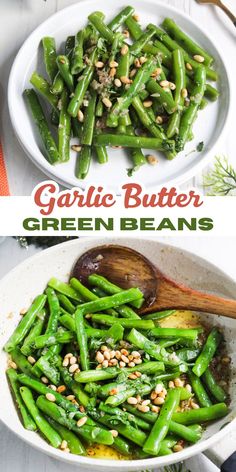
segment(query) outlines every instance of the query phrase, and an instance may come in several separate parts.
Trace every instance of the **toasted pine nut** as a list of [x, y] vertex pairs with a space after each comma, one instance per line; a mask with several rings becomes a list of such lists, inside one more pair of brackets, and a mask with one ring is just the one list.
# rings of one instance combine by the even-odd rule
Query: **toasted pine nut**
[[108, 347], [104, 345], [102, 345], [100, 349], [101, 351], [105, 351], [108, 350]]
[[141, 356], [141, 354], [137, 351], [133, 351], [132, 350], [131, 355], [136, 358], [140, 358]]
[[113, 359], [115, 356], [115, 352], [116, 351], [112, 350], [110, 352], [110, 359]]
[[192, 392], [192, 388], [190, 384], [186, 384], [185, 387], [188, 392]]
[[140, 68], [141, 66], [140, 62], [138, 58], [137, 57], [134, 61], [134, 64], [136, 68]]
[[128, 363], [128, 367], [135, 367], [135, 363], [131, 361], [131, 362]]
[[55, 402], [56, 400], [55, 396], [51, 393], [46, 393], [45, 397], [47, 397], [45, 398], [51, 402]]
[[118, 63], [116, 61], [112, 60], [112, 62], [111, 60], [109, 64], [110, 68], [114, 68], [118, 67]]
[[123, 34], [127, 39], [128, 37], [129, 39], [130, 35], [128, 30], [125, 30], [124, 29]]
[[15, 362], [10, 360], [8, 363], [8, 366], [16, 370], [17, 368], [17, 366]]
[[137, 378], [136, 374], [134, 373], [130, 374], [129, 374], [128, 378], [134, 380]]
[[178, 387], [183, 387], [184, 386], [184, 382], [180, 379], [178, 378], [177, 377], [174, 381], [175, 386]]
[[65, 440], [63, 440], [60, 446], [60, 449], [63, 450], [67, 449], [68, 445], [67, 441]]
[[84, 425], [87, 421], [88, 417], [85, 416], [81, 418], [77, 421], [77, 426], [80, 427]]
[[200, 408], [198, 404], [192, 401], [191, 404], [192, 408], [195, 409], [199, 409]]
[[129, 363], [129, 361], [128, 357], [123, 354], [122, 353], [121, 359], [123, 362], [128, 363]]
[[108, 360], [109, 361], [111, 357], [110, 358], [110, 353], [108, 350], [103, 352], [104, 358]]
[[102, 367], [105, 368], [107, 368], [109, 363], [108, 360], [104, 360], [102, 363]]
[[119, 361], [121, 362], [119, 364], [121, 368], [125, 367], [126, 365], [127, 364], [123, 361]]
[[132, 81], [129, 77], [123, 76], [122, 77], [121, 75], [120, 80], [123, 84], [131, 84], [132, 82]]
[[99, 350], [96, 354], [96, 357], [95, 358], [98, 363], [102, 363], [104, 360], [104, 356]]
[[67, 367], [69, 364], [69, 358], [64, 358], [63, 363], [62, 362], [63, 367]]
[[151, 401], [148, 399], [147, 400], [143, 400], [142, 403], [142, 405], [146, 406], [150, 404]]
[[146, 412], [150, 411], [150, 407], [146, 405], [141, 405], [143, 404], [139, 405], [137, 406], [139, 407], [137, 407], [139, 411], [141, 411], [145, 413]]
[[147, 161], [148, 159], [149, 164], [154, 165], [156, 165], [158, 161], [157, 157], [152, 155], [148, 155], [147, 157]]
[[151, 410], [152, 412], [159, 413], [160, 409], [158, 406], [152, 405], [151, 406]]
[[169, 381], [169, 385], [168, 383], [169, 388], [174, 388], [175, 386], [174, 382], [173, 381]]
[[118, 431], [116, 430], [110, 430], [110, 432], [115, 439], [118, 435]]
[[157, 398], [157, 394], [154, 390], [153, 393], [152, 391], [150, 396], [151, 400], [155, 400]]
[[117, 69], [113, 67], [113, 68], [110, 69], [109, 75], [110, 77], [114, 77], [116, 74]]
[[203, 56], [196, 54], [198, 55], [194, 55], [193, 58], [193, 59], [199, 63], [203, 63], [205, 59], [204, 58]]
[[142, 372], [136, 371], [135, 370], [135, 375], [139, 378], [140, 378], [142, 374], [140, 373]]
[[163, 391], [163, 385], [161, 384], [157, 384], [155, 387], [155, 391], [158, 395], [159, 394]]
[[138, 14], [135, 14], [131, 17], [137, 22], [141, 21], [140, 20], [140, 18]]
[[192, 71], [192, 69], [193, 69], [191, 64], [190, 63], [186, 63], [186, 69], [190, 71]]
[[73, 394], [69, 395], [65, 398], [67, 398], [67, 400], [71, 401], [75, 400], [75, 395], [71, 395]]
[[183, 446], [179, 445], [181, 444], [177, 444], [173, 447], [173, 451], [176, 452], [181, 452], [179, 451], [183, 450]]
[[129, 49], [128, 45], [125, 44], [121, 49], [121, 55], [126, 55], [128, 53]]
[[136, 405], [138, 402], [137, 398], [135, 397], [129, 397], [127, 400], [128, 403], [132, 405]]
[[162, 124], [163, 123], [163, 119], [159, 114], [156, 118], [156, 123], [158, 124]]
[[64, 393], [62, 392], [66, 391], [66, 386], [65, 385], [61, 385], [57, 388], [57, 392], [60, 393]]
[[82, 148], [81, 146], [77, 145], [73, 145], [72, 144], [71, 149], [76, 152], [80, 152]]
[[181, 91], [181, 95], [183, 98], [187, 98], [188, 94], [188, 92], [186, 88], [183, 88]]
[[71, 373], [73, 373], [79, 368], [78, 364], [74, 364], [69, 367], [69, 372]]
[[29, 363], [33, 365], [36, 361], [34, 357], [30, 356], [28, 356], [27, 361], [28, 359]]
[[48, 386], [51, 390], [56, 391], [57, 391], [57, 387], [54, 385], [52, 384]]
[[176, 85], [174, 83], [170, 82], [169, 83], [169, 87], [171, 90], [175, 90], [176, 89]]
[[142, 359], [140, 358], [134, 358], [134, 363], [137, 365], [142, 363]]
[[134, 77], [136, 74], [137, 70], [136, 69], [132, 69], [130, 73], [130, 78]]
[[161, 397], [157, 397], [154, 401], [154, 405], [161, 405], [165, 402], [164, 398]]
[[163, 87], [169, 87], [169, 81], [167, 80], [163, 80], [160, 82], [160, 86]]
[[121, 353], [126, 356], [128, 356], [129, 352], [125, 349], [121, 349]]
[[160, 68], [156, 68], [152, 74], [151, 75], [152, 77], [156, 77], [160, 75], [162, 73], [162, 69]]

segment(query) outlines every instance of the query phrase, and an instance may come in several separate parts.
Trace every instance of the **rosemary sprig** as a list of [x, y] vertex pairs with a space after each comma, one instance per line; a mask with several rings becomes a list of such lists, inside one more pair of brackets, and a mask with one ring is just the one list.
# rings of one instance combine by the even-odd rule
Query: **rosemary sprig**
[[215, 161], [213, 169], [208, 172], [203, 178], [203, 186], [208, 187], [210, 191], [209, 191], [208, 195], [213, 196], [232, 196], [236, 191], [236, 171], [225, 156], [216, 156]]

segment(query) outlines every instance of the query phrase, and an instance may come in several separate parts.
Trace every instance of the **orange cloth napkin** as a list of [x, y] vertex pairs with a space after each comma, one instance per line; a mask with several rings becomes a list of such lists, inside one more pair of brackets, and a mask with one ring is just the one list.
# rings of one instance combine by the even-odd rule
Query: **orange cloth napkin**
[[0, 144], [0, 196], [9, 196], [10, 194], [10, 192], [8, 182], [6, 169], [4, 160], [3, 151], [1, 143]]

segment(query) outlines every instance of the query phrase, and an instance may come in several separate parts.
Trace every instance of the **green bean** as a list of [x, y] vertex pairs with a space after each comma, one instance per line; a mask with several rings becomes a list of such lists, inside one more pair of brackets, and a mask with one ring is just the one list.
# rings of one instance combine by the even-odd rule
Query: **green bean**
[[57, 431], [61, 438], [67, 442], [68, 446], [69, 449], [72, 454], [81, 455], [86, 455], [86, 451], [84, 447], [80, 441], [77, 435], [75, 434], [67, 428], [61, 425], [48, 416], [46, 419], [53, 428], [53, 429]]
[[48, 301], [50, 313], [45, 334], [51, 333], [55, 333], [57, 331], [58, 325], [58, 321], [60, 314], [60, 308], [59, 301], [54, 290], [50, 287], [46, 288], [46, 293]]
[[191, 55], [194, 57], [194, 55], [199, 55], [203, 57], [204, 58], [204, 62], [207, 66], [212, 64], [214, 60], [214, 58], [210, 55], [202, 48], [197, 44], [187, 35], [181, 30], [173, 20], [169, 18], [165, 18], [165, 19], [162, 24], [162, 27]]
[[[58, 355], [61, 349], [62, 349], [62, 345], [58, 344], [55, 344], [46, 351], [43, 355], [44, 360], [47, 361], [51, 360], [51, 359], [54, 355]], [[32, 374], [37, 377], [41, 377], [42, 373], [41, 369], [39, 367], [39, 362], [42, 356], [41, 356], [32, 367]]]
[[44, 306], [46, 301], [46, 296], [42, 294], [42, 295], [37, 296], [29, 309], [22, 319], [5, 345], [4, 348], [6, 352], [9, 352], [22, 342], [28, 332], [32, 326], [37, 316]]
[[111, 21], [108, 25], [108, 28], [109, 26], [110, 30], [115, 31], [124, 23], [125, 23], [128, 18], [134, 13], [134, 8], [130, 6], [127, 6], [118, 13]]
[[[155, 325], [154, 324], [151, 320], [133, 319], [129, 319], [121, 318], [119, 320], [120, 325], [124, 327], [125, 328], [135, 328], [144, 330], [148, 330], [152, 329]], [[97, 323], [100, 324], [104, 324], [110, 326], [117, 322], [116, 318], [115, 318], [111, 316], [99, 313], [100, 314], [93, 314], [91, 317], [92, 321]]]
[[45, 360], [45, 356], [42, 356], [38, 359], [37, 364], [38, 368], [41, 370], [45, 377], [49, 379], [52, 383], [54, 385], [59, 386], [60, 384], [60, 374], [56, 367], [52, 364], [53, 363], [46, 359]]
[[189, 105], [184, 111], [181, 118], [178, 137], [176, 139], [176, 148], [178, 152], [183, 150], [192, 129], [193, 124], [196, 118], [199, 107], [204, 94], [206, 81], [206, 75], [204, 67], [200, 66], [195, 70], [194, 79], [195, 85], [191, 95], [191, 100]]
[[55, 142], [51, 133], [44, 113], [36, 93], [33, 89], [26, 89], [24, 92], [24, 96], [27, 102], [34, 121], [38, 129], [46, 154], [46, 159], [50, 162], [48, 163], [54, 164], [60, 160], [59, 154]]
[[22, 400], [19, 389], [19, 385], [17, 379], [18, 375], [15, 369], [11, 369], [7, 369], [6, 373], [16, 404], [20, 412], [22, 418], [23, 424], [26, 429], [30, 431], [36, 431], [37, 427], [33, 419], [25, 406], [24, 402]]
[[86, 331], [85, 329], [83, 315], [83, 309], [78, 307], [75, 313], [75, 324], [76, 328], [77, 340], [80, 351], [80, 361], [82, 369], [83, 370], [89, 370], [89, 357], [87, 339]]
[[[128, 151], [130, 151], [131, 158], [133, 163], [133, 167], [131, 169], [127, 169], [127, 175], [130, 177], [132, 177], [134, 172], [138, 171], [140, 168], [142, 166], [147, 163], [147, 160], [141, 149], [136, 148], [132, 149], [132, 148]], [[135, 136], [135, 132], [133, 126], [128, 126], [126, 129], [126, 131], [128, 135]], [[138, 317], [137, 313], [135, 317]]]
[[85, 29], [83, 29], [77, 33], [76, 37], [71, 66], [71, 73], [74, 75], [79, 74], [83, 67], [83, 63], [84, 47], [83, 49], [86, 32]]
[[126, 54], [121, 56], [119, 59], [116, 75], [117, 78], [125, 77], [129, 77], [130, 61], [130, 56], [129, 49]]
[[224, 403], [219, 403], [211, 406], [183, 412], [174, 413], [172, 419], [174, 421], [181, 424], [188, 425], [195, 424], [196, 422], [201, 423], [216, 420], [225, 416], [228, 414], [228, 406]]
[[53, 334], [50, 333], [39, 336], [35, 338], [34, 344], [34, 348], [37, 349], [43, 349], [41, 348], [52, 346], [59, 343], [65, 344], [73, 340], [74, 338], [74, 333], [67, 331], [58, 331], [57, 333]]
[[138, 427], [144, 430], [150, 430], [150, 424], [142, 419], [134, 415], [122, 410], [119, 408], [115, 407], [111, 407], [102, 402], [100, 402], [99, 406], [99, 410], [100, 410], [113, 416], [115, 416], [119, 421], [119, 419], [124, 422], [128, 422], [132, 424], [132, 423]]
[[104, 164], [108, 162], [108, 155], [107, 151], [106, 146], [95, 146], [95, 151], [97, 156], [97, 160], [99, 164]]
[[70, 158], [70, 148], [71, 126], [71, 118], [67, 111], [68, 103], [68, 94], [65, 88], [62, 92], [60, 102], [60, 113], [59, 117], [58, 136], [58, 148], [61, 162], [67, 162]]
[[199, 348], [193, 349], [183, 348], [176, 351], [176, 355], [181, 359], [181, 361], [185, 362], [189, 362], [195, 360], [200, 352], [200, 350]]
[[82, 145], [86, 145], [90, 146], [92, 143], [94, 130], [95, 118], [95, 111], [97, 95], [93, 90], [91, 93], [91, 98], [89, 99], [89, 103], [87, 108], [86, 108], [84, 120], [83, 129], [81, 137], [81, 141]]
[[75, 174], [78, 179], [85, 179], [88, 174], [91, 162], [92, 152], [91, 146], [84, 145], [86, 146], [83, 146], [81, 151], [77, 159], [76, 163]]
[[188, 374], [192, 388], [196, 396], [199, 403], [202, 407], [208, 407], [212, 405], [212, 403], [207, 393], [204, 388], [202, 383], [199, 377], [196, 376], [193, 372], [189, 371]]
[[136, 96], [132, 101], [132, 105], [134, 108], [141, 122], [145, 127], [147, 129], [148, 129], [152, 136], [163, 139], [166, 139], [165, 133], [163, 131], [159, 126], [154, 123], [150, 116], [147, 112], [147, 110], [144, 106], [139, 96]]
[[164, 405], [162, 407], [159, 415], [149, 435], [144, 444], [143, 449], [146, 453], [153, 455], [157, 455], [160, 449], [161, 441], [163, 441], [166, 436], [168, 432], [170, 422], [175, 411], [179, 404], [180, 398], [180, 393], [175, 389], [170, 389], [167, 394]]
[[100, 12], [94, 12], [88, 16], [88, 18], [89, 20], [102, 37], [110, 44], [113, 42], [114, 38], [114, 34], [112, 30], [105, 24], [101, 18]]
[[38, 315], [38, 319], [36, 319], [35, 323], [30, 330], [28, 335], [24, 340], [23, 344], [21, 348], [21, 352], [26, 356], [30, 356], [32, 352], [32, 344], [34, 340], [35, 337], [40, 335], [42, 332], [45, 320], [46, 313], [45, 310], [41, 310], [43, 311]]
[[207, 368], [204, 373], [202, 377], [204, 383], [211, 395], [219, 402], [223, 402], [227, 399], [227, 395], [223, 388], [218, 384], [211, 371], [210, 368]]
[[143, 315], [142, 318], [142, 319], [149, 320], [149, 319], [154, 320], [158, 320], [163, 319], [172, 315], [177, 312], [175, 311], [177, 310], [167, 310], [163, 311], [151, 313], [147, 315]]
[[77, 292], [71, 287], [67, 284], [63, 282], [62, 282], [55, 278], [51, 278], [48, 283], [48, 286], [51, 287], [58, 292], [63, 294], [75, 301], [75, 302], [80, 303], [82, 302], [82, 300], [79, 296]]
[[75, 36], [68, 36], [65, 43], [65, 47], [64, 54], [70, 58], [73, 52], [75, 45]]
[[114, 134], [101, 134], [94, 137], [93, 143], [96, 145], [102, 146], [106, 145], [111, 146], [122, 146], [124, 147], [135, 148], [156, 149], [160, 151], [169, 152], [174, 151], [174, 141], [158, 138], [141, 137], [137, 136], [121, 135], [118, 136]]
[[65, 310], [71, 314], [73, 314], [74, 313], [76, 308], [66, 295], [65, 295], [58, 293], [58, 295], [57, 296], [60, 304]]
[[96, 62], [98, 55], [97, 49], [95, 48], [93, 52], [91, 54], [89, 59], [90, 63], [90, 64], [86, 66], [84, 70], [82, 75], [79, 78], [79, 80], [74, 92], [74, 95], [71, 100], [68, 107], [68, 112], [72, 117], [76, 117], [81, 106], [86, 92], [92, 79], [94, 72], [94, 63]]
[[56, 62], [56, 48], [55, 39], [52, 37], [44, 37], [42, 40], [45, 67], [49, 78], [52, 83], [58, 71], [57, 65]]
[[169, 432], [170, 432], [176, 435], [189, 442], [194, 443], [200, 440], [202, 435], [201, 431], [202, 429], [198, 424], [197, 427], [200, 428], [200, 431], [195, 431], [191, 429], [191, 428], [176, 422], [172, 421], [171, 420], [169, 427]]
[[152, 335], [159, 338], [180, 337], [189, 339], [195, 341], [197, 340], [198, 336], [203, 330], [202, 328], [185, 329], [179, 328], [167, 328], [157, 327], [153, 329], [152, 330]]
[[127, 340], [132, 344], [140, 349], [142, 349], [146, 352], [152, 357], [168, 365], [178, 366], [177, 365], [181, 362], [176, 358], [172, 358], [171, 354], [167, 353], [164, 348], [160, 348], [156, 343], [151, 341], [135, 329], [132, 329], [128, 336], [127, 335]]
[[[31, 74], [30, 82], [34, 87], [50, 104], [55, 110], [57, 110], [58, 98], [53, 94], [51, 92], [49, 83], [40, 75], [37, 72], [33, 72], [32, 76]], [[33, 100], [29, 95], [28, 99], [29, 99]], [[28, 90], [27, 88], [26, 92], [29, 93]]]
[[94, 382], [98, 381], [111, 379], [117, 377], [121, 372], [130, 373], [137, 371], [137, 370], [142, 373], [153, 374], [157, 372], [161, 372], [164, 371], [164, 364], [160, 362], [154, 362], [150, 361], [142, 364], [138, 366], [126, 368], [121, 370], [120, 368], [115, 367], [111, 367], [104, 369], [97, 369], [84, 372], [80, 372], [75, 374], [75, 380], [80, 383]]
[[145, 46], [151, 39], [154, 36], [155, 32], [156, 31], [150, 30], [143, 33], [142, 34], [139, 38], [139, 39], [134, 42], [130, 47], [130, 54], [135, 55], [133, 56], [138, 56], [142, 51]]
[[129, 31], [131, 35], [134, 40], [138, 40], [142, 34], [142, 30], [138, 22], [131, 16], [129, 16], [125, 21], [126, 26], [127, 26]]
[[58, 448], [61, 444], [62, 440], [61, 437], [46, 420], [41, 414], [33, 398], [33, 396], [29, 388], [25, 387], [20, 387], [20, 393], [27, 408], [41, 432], [47, 439], [53, 447]]
[[59, 367], [60, 373], [65, 384], [73, 393], [75, 395], [76, 399], [80, 405], [84, 405], [82, 406], [87, 407], [91, 404], [91, 400], [78, 383], [74, 381], [69, 372], [67, 368], [63, 367], [62, 363], [60, 358], [59, 365]]
[[180, 121], [181, 115], [179, 111], [175, 111], [170, 117], [168, 123], [168, 127], [166, 133], [168, 139], [172, 139], [174, 136], [178, 134], [179, 130]]
[[68, 88], [70, 92], [73, 92], [74, 90], [74, 82], [73, 77], [70, 71], [70, 63], [68, 57], [65, 55], [59, 55], [57, 58], [57, 64], [60, 74]]
[[206, 342], [203, 347], [202, 351], [196, 360], [193, 369], [193, 373], [199, 377], [203, 374], [208, 367], [215, 353], [218, 346], [222, 339], [222, 336], [219, 331], [215, 328], [213, 328], [208, 337]]
[[54, 403], [50, 402], [44, 396], [39, 396], [36, 403], [39, 409], [45, 414], [50, 417], [55, 421], [73, 431], [84, 439], [89, 442], [94, 442], [107, 445], [113, 445], [113, 437], [110, 431], [107, 431], [102, 428], [98, 426], [94, 426], [87, 423], [79, 427], [75, 420], [71, 419], [69, 415], [67, 415], [65, 410]]

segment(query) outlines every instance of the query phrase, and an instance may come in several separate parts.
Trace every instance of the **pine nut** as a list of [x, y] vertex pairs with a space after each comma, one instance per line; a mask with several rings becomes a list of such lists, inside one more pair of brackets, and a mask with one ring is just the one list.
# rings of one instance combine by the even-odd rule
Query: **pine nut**
[[57, 387], [55, 385], [51, 384], [48, 386], [51, 390], [56, 391], [57, 391]]
[[125, 367], [126, 365], [126, 363], [122, 361], [121, 360], [119, 364], [121, 368]]
[[165, 398], [166, 395], [163, 390], [162, 392], [160, 392], [158, 396], [160, 397], [158, 398]]
[[162, 124], [163, 123], [163, 119], [159, 114], [156, 118], [156, 123], [158, 124]]
[[121, 349], [121, 353], [126, 356], [128, 356], [129, 352], [125, 349]]
[[77, 145], [73, 145], [72, 144], [71, 149], [76, 152], [80, 152], [82, 148], [81, 146]]
[[143, 64], [147, 62], [147, 58], [144, 56], [142, 56], [139, 58], [140, 64]]
[[137, 407], [139, 411], [144, 412], [144, 413], [150, 411], [150, 407], [145, 405], [138, 405], [138, 407]]
[[104, 63], [102, 61], [98, 61], [95, 63], [95, 67], [98, 68], [103, 68], [104, 67]]
[[134, 362], [137, 366], [137, 364], [141, 364], [142, 363], [142, 359], [140, 358], [134, 358]]
[[8, 366], [16, 370], [17, 370], [17, 366], [15, 362], [10, 360], [8, 363]]
[[100, 349], [101, 349], [102, 352], [105, 351], [109, 350], [108, 349], [108, 347], [104, 345], [102, 345]]
[[190, 384], [186, 384], [186, 386], [185, 387], [188, 392], [192, 392], [192, 388]]
[[131, 354], [132, 356], [137, 358], [141, 357], [141, 354], [137, 351], [132, 351]]
[[134, 373], [133, 373], [129, 375], [128, 378], [133, 380], [137, 379], [137, 375]]
[[122, 81], [121, 83], [120, 79], [116, 78], [114, 81], [115, 86], [119, 88], [120, 87], [122, 86]]
[[131, 17], [137, 22], [141, 21], [140, 20], [140, 18], [138, 14], [135, 14]]
[[149, 164], [154, 165], [156, 165], [158, 161], [157, 157], [152, 155], [148, 155], [147, 157], [147, 161], [148, 159]]
[[143, 106], [146, 108], [150, 108], [152, 106], [153, 102], [151, 100], [147, 100], [143, 102]]
[[104, 351], [104, 353], [103, 354], [105, 359], [110, 360], [110, 355], [109, 351]]
[[154, 401], [154, 405], [161, 405], [165, 402], [164, 398], [161, 397], [157, 397]]
[[27, 313], [27, 309], [26, 308], [23, 308], [22, 310], [21, 308], [20, 315], [25, 315]]
[[142, 400], [142, 405], [146, 406], [150, 404], [151, 401], [148, 399], [143, 401]]
[[41, 380], [44, 384], [48, 384], [49, 382], [49, 381], [44, 375], [43, 377], [42, 375]]
[[76, 364], [77, 362], [77, 358], [74, 356], [71, 357], [69, 363], [70, 361], [70, 365]]
[[124, 37], [129, 38], [130, 36], [129, 31], [128, 30], [124, 30], [123, 33]]
[[203, 63], [205, 60], [203, 56], [196, 54], [198, 55], [195, 55], [194, 54], [193, 59], [199, 63]]
[[159, 413], [160, 409], [158, 406], [152, 405], [151, 406], [151, 411], [155, 413]]
[[136, 405], [138, 402], [137, 398], [135, 397], [129, 397], [127, 400], [128, 403], [132, 405]]
[[135, 370], [135, 375], [139, 378], [140, 378], [142, 374], [140, 373], [142, 372], [136, 371]]
[[169, 81], [165, 80], [163, 80], [160, 82], [160, 86], [163, 87], [169, 87]]
[[162, 69], [160, 68], [156, 68], [151, 75], [153, 77], [157, 77], [161, 75], [162, 71]]
[[116, 61], [112, 60], [112, 62], [111, 60], [109, 64], [110, 68], [114, 68], [118, 67], [118, 63]]
[[51, 393], [46, 393], [46, 395], [45, 395], [47, 400], [49, 400], [51, 402], [55, 402], [56, 400], [55, 396]]
[[61, 385], [57, 388], [57, 392], [60, 393], [64, 393], [62, 392], [66, 391], [66, 386], [65, 385]]
[[151, 400], [155, 400], [157, 397], [157, 393], [154, 391], [153, 391], [150, 396]]
[[63, 363], [62, 362], [63, 367], [67, 367], [69, 364], [69, 358], [64, 358]]
[[163, 87], [163, 91], [167, 93], [170, 93], [170, 88], [168, 87]]
[[183, 387], [184, 386], [184, 382], [180, 379], [178, 378], [177, 377], [174, 381], [175, 386], [178, 387]]
[[175, 386], [174, 382], [173, 381], [169, 381], [169, 385], [168, 383], [169, 388], [174, 388]]
[[108, 364], [108, 360], [104, 360], [102, 363], [102, 367], [105, 368], [107, 368], [109, 363]]
[[110, 352], [110, 359], [113, 359], [115, 356], [115, 352], [116, 351], [112, 350]]
[[188, 94], [188, 92], [186, 88], [183, 88], [181, 91], [181, 95], [183, 98], [187, 98]]
[[161, 384], [157, 384], [155, 387], [155, 391], [158, 395], [159, 394], [163, 391], [163, 385]]
[[134, 77], [136, 74], [137, 70], [136, 69], [132, 69], [130, 73], [130, 78]]
[[140, 62], [138, 58], [137, 57], [134, 61], [134, 64], [136, 68], [140, 68], [141, 66]]
[[69, 372], [71, 373], [73, 373], [79, 368], [78, 364], [74, 364], [69, 367]]
[[63, 440], [60, 446], [60, 449], [63, 450], [67, 449], [68, 448], [68, 444], [66, 440]]
[[121, 352], [120, 351], [116, 351], [115, 355], [118, 360], [121, 358]]
[[200, 408], [198, 404], [192, 401], [191, 404], [192, 408], [195, 409], [199, 409]]
[[174, 83], [170, 82], [169, 83], [169, 87], [171, 90], [175, 90], [176, 89], [176, 85]]
[[107, 108], [111, 108], [112, 106], [112, 102], [106, 97], [105, 96], [102, 100], [102, 101]]
[[192, 69], [193, 69], [191, 64], [190, 63], [186, 63], [186, 69], [190, 71], [192, 71]]
[[110, 361], [112, 365], [117, 365], [118, 364], [118, 360], [116, 359], [111, 359], [111, 361]]
[[75, 396], [71, 394], [66, 397], [67, 399], [67, 400], [71, 401], [75, 400]]
[[173, 451], [175, 452], [179, 452], [184, 449], [183, 448], [181, 445], [177, 444], [173, 447]]
[[113, 68], [110, 69], [109, 75], [110, 77], [114, 77], [116, 74], [117, 69], [113, 67]]
[[33, 365], [36, 361], [34, 357], [30, 356], [28, 356], [27, 361], [28, 359], [29, 363]]
[[128, 363], [129, 363], [129, 361], [128, 357], [123, 354], [122, 353], [121, 359], [123, 362]]
[[115, 439], [118, 435], [118, 431], [116, 430], [110, 430], [110, 432]]
[[128, 367], [135, 367], [135, 363], [131, 361], [131, 362], [128, 363]]
[[82, 427], [87, 421], [88, 417], [85, 416], [81, 418], [77, 421], [77, 426], [80, 427]]
[[79, 110], [77, 115], [78, 119], [79, 122], [83, 122], [84, 120], [84, 115], [82, 111], [80, 110]]
[[129, 50], [129, 49], [128, 45], [124, 45], [121, 49], [121, 55], [123, 55], [123, 56], [127, 54]]
[[122, 77], [121, 75], [120, 80], [122, 83], [128, 85], [126, 84], [131, 84], [132, 82], [132, 81], [129, 77], [123, 76]]
[[103, 355], [99, 350], [96, 354], [96, 357], [95, 358], [98, 363], [102, 363], [104, 361], [104, 357]]

